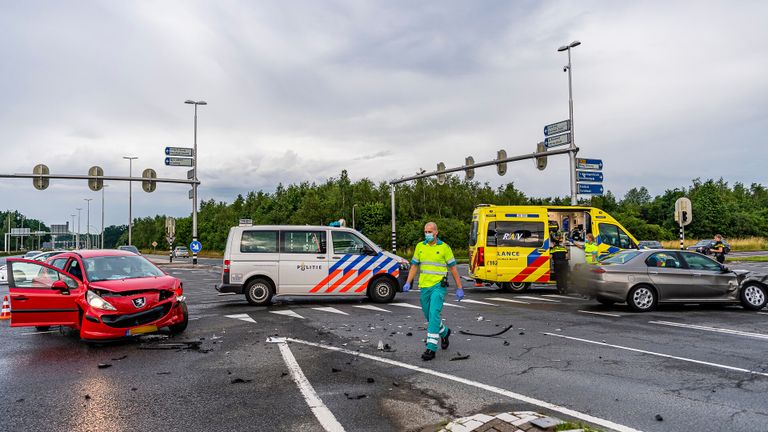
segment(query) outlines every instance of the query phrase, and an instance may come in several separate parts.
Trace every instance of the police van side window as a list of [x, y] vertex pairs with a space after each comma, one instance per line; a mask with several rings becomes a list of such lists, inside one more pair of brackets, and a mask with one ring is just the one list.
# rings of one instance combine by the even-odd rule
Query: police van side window
[[545, 235], [545, 227], [543, 222], [525, 222], [500, 221], [489, 223], [487, 246], [515, 247], [539, 247], [543, 246]]
[[286, 253], [326, 254], [326, 231], [281, 231], [282, 242], [282, 247], [281, 252]]
[[245, 253], [278, 253], [278, 235], [277, 231], [243, 231], [240, 246], [240, 252]]
[[605, 223], [599, 223], [599, 234], [601, 242], [606, 244], [624, 249], [628, 249], [633, 248], [632, 242], [626, 233], [616, 225]]
[[333, 245], [334, 254], [363, 254], [366, 248], [366, 246], [362, 239], [351, 233], [338, 231], [333, 231], [331, 234]]

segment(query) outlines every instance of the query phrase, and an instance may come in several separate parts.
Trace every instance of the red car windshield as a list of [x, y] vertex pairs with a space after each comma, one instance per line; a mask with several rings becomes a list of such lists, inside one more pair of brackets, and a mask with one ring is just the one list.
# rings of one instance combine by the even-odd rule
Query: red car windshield
[[87, 278], [90, 282], [114, 280], [164, 276], [163, 272], [143, 257], [139, 256], [103, 256], [99, 257], [88, 258], [84, 260], [85, 271]]

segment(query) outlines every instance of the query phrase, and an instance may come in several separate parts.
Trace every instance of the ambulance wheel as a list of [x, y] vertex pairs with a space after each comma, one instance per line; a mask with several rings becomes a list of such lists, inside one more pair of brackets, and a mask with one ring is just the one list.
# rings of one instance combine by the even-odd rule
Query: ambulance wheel
[[262, 306], [270, 304], [272, 297], [274, 293], [274, 289], [270, 281], [262, 278], [257, 278], [248, 282], [245, 288], [245, 296], [247, 300], [251, 305]]
[[374, 280], [369, 284], [368, 291], [368, 296], [373, 302], [380, 303], [388, 303], [392, 301], [396, 294], [396, 287], [395, 282], [385, 277], [381, 277]]
[[506, 283], [501, 283], [501, 290], [504, 292], [521, 293], [527, 291], [532, 283], [526, 282], [510, 282]]

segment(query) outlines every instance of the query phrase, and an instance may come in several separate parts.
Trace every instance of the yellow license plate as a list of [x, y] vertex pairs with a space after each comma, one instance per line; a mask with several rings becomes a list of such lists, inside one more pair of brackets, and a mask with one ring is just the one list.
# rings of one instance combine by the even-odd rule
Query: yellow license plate
[[149, 325], [147, 326], [142, 326], [131, 329], [127, 331], [127, 335], [130, 336], [143, 334], [150, 333], [158, 331], [158, 327], [153, 325]]

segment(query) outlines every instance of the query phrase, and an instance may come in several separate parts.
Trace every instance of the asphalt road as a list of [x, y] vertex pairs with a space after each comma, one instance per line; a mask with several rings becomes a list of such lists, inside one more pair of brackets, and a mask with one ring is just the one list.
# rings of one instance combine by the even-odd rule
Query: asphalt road
[[[0, 406], [4, 407], [3, 430], [76, 431], [153, 430], [324, 430], [293, 377], [300, 372], [330, 415], [347, 430], [423, 430], [454, 418], [481, 412], [536, 411], [577, 420], [587, 415], [631, 429], [650, 431], [764, 431], [768, 429], [768, 325], [768, 313], [747, 312], [736, 306], [674, 306], [643, 314], [632, 313], [624, 306], [605, 307], [576, 297], [558, 296], [549, 288], [536, 288], [527, 294], [507, 294], [488, 287], [467, 288], [467, 299], [457, 304], [450, 295], [442, 315], [454, 332], [449, 349], [427, 364], [420, 360], [426, 328], [418, 306], [418, 293], [399, 294], [393, 304], [379, 305], [357, 299], [281, 300], [269, 307], [251, 307], [238, 295], [220, 296], [212, 289], [219, 276], [214, 268], [166, 268], [184, 281], [192, 321], [185, 334], [169, 340], [163, 335], [101, 346], [86, 346], [70, 331], [37, 332], [0, 323]], [[166, 343], [201, 342], [200, 349], [162, 349]], [[491, 334], [513, 325], [512, 329], [496, 337], [467, 336], [458, 331]], [[768, 272], [768, 263], [746, 263], [737, 267]], [[291, 337], [287, 344], [267, 343], [268, 337]], [[377, 350], [379, 341], [390, 346], [388, 351]], [[469, 359], [451, 361], [460, 354]]]

